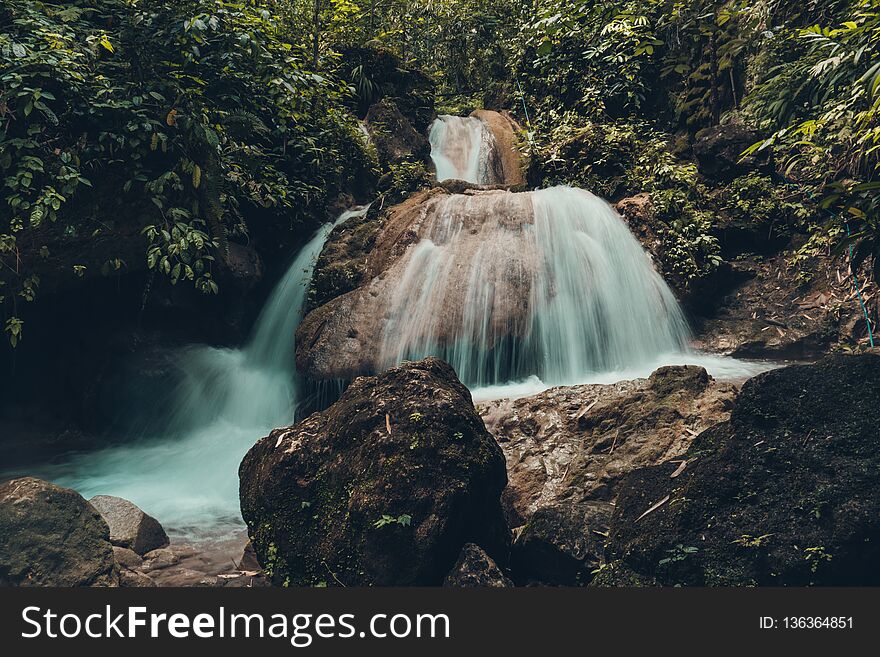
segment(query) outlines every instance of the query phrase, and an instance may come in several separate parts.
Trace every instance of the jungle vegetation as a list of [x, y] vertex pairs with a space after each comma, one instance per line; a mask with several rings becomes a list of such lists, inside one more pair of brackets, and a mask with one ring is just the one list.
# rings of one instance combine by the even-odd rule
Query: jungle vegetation
[[[360, 135], [357, 120], [382, 93], [384, 79], [364, 62], [363, 52], [389, 52], [401, 69], [422, 71], [432, 81], [438, 112], [461, 113], [480, 107], [510, 110], [524, 127], [523, 145], [531, 155], [537, 184], [574, 183], [611, 198], [648, 190], [665, 221], [676, 276], [697, 279], [720, 261], [715, 228], [719, 213], [774, 223], [774, 230], [801, 230], [811, 236], [806, 248], [839, 254], [879, 278], [878, 168], [880, 88], [880, 2], [876, 0], [724, 0], [418, 0], [102, 0], [55, 2], [4, 0], [0, 10], [0, 321], [13, 347], [26, 335], [27, 306], [38, 298], [46, 276], [67, 278], [67, 286], [90, 277], [118, 276], [138, 265], [169, 284], [190, 285], [208, 296], [220, 292], [214, 269], [231, 241], [244, 243], [261, 231], [300, 242], [326, 217], [328, 205], [365, 172], [384, 173]], [[772, 157], [773, 171], [749, 174], [719, 187], [700, 180], [688, 151], [699, 131], [735, 121], [758, 135], [746, 153]], [[119, 244], [119, 253], [107, 252], [106, 243]]]

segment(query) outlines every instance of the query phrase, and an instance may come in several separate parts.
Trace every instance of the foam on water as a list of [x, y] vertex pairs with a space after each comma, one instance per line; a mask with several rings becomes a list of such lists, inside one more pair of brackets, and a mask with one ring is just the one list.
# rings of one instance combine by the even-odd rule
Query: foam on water
[[155, 422], [138, 441], [98, 452], [78, 455], [44, 473], [61, 485], [76, 489], [87, 498], [96, 494], [116, 495], [131, 500], [170, 529], [194, 537], [205, 534], [222, 534], [232, 527], [241, 527], [237, 470], [242, 457], [257, 440], [275, 428], [293, 422], [298, 388], [294, 362], [294, 339], [315, 261], [333, 227], [356, 215], [363, 215], [365, 207], [342, 214], [335, 223], [322, 227], [312, 240], [303, 248], [269, 298], [246, 345], [241, 350], [196, 346], [181, 350], [178, 355], [179, 381], [170, 405], [157, 410]]

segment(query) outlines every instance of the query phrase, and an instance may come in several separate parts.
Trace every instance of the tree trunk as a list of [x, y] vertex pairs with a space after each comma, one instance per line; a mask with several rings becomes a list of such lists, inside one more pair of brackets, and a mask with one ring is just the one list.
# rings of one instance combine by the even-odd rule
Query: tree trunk
[[319, 66], [319, 50], [321, 26], [320, 15], [321, 4], [319, 0], [314, 0], [313, 21], [313, 67], [314, 71], [317, 71]]

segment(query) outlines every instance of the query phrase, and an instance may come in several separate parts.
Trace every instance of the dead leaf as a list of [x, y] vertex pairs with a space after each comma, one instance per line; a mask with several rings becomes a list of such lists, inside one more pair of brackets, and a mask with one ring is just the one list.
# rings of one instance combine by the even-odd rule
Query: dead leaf
[[390, 415], [386, 413], [385, 417], [386, 427], [387, 432], [389, 436], [393, 433], [392, 432], [390, 420]]
[[653, 505], [636, 519], [636, 523], [637, 522], [663, 505], [669, 501], [671, 495], [667, 495], [662, 499]]
[[686, 459], [681, 462], [681, 463], [677, 469], [671, 474], [670, 478], [672, 479], [676, 478], [682, 474], [686, 468], [688, 464], [688, 460]]

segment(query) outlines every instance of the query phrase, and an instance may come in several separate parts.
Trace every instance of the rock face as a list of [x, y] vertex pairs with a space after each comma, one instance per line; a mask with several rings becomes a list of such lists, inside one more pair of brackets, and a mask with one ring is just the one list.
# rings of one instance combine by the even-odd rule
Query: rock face
[[798, 365], [760, 375], [745, 383], [729, 421], [703, 432], [686, 452], [687, 468], [669, 463], [632, 472], [622, 483], [613, 521], [609, 548], [612, 565], [664, 585], [880, 585], [880, 451], [876, 448], [880, 437], [880, 354], [829, 357], [815, 365]]
[[113, 545], [129, 549], [142, 556], [152, 550], [166, 546], [169, 542], [167, 535], [158, 521], [145, 513], [130, 501], [118, 497], [101, 495], [92, 498], [88, 501], [102, 516], [109, 526], [110, 532], [110, 540]]
[[456, 563], [444, 581], [444, 586], [460, 588], [473, 587], [513, 587], [513, 582], [508, 578], [504, 574], [494, 561], [477, 545], [468, 542], [463, 548]]
[[601, 561], [604, 540], [621, 480], [628, 472], [647, 465], [680, 460], [695, 436], [710, 425], [728, 418], [736, 392], [735, 385], [714, 382], [702, 367], [679, 366], [659, 368], [650, 378], [605, 385], [586, 385], [552, 389], [531, 398], [490, 402], [479, 407], [487, 426], [503, 448], [507, 462], [509, 483], [502, 497], [506, 515], [516, 535], [512, 557], [514, 576], [518, 583], [586, 584]]
[[[798, 280], [799, 271], [790, 264], [797, 248], [791, 248], [771, 258], [749, 257], [737, 260], [730, 264], [739, 283], [727, 292], [714, 297], [716, 307], [697, 326], [695, 347], [728, 354], [741, 358], [806, 359], [816, 358], [826, 354], [834, 343], [854, 344], [866, 340], [867, 328], [858, 301], [853, 298], [851, 274], [847, 270], [846, 263], [828, 258], [814, 258], [809, 267], [813, 274], [808, 280]], [[861, 277], [866, 299], [876, 295], [876, 290]]]
[[419, 132], [415, 130], [409, 120], [402, 114], [393, 100], [386, 98], [370, 107], [365, 120], [366, 126], [375, 145], [381, 162], [385, 165], [395, 164], [407, 160], [428, 160], [430, 152], [430, 146], [426, 138]]
[[[398, 294], [417, 291], [409, 282], [421, 269], [416, 245], [424, 239], [438, 240], [456, 262], [448, 271], [456, 279], [436, 288], [447, 298], [445, 313], [431, 313], [437, 325], [430, 328], [433, 337], [442, 343], [452, 341], [462, 319], [469, 274], [476, 252], [482, 250], [504, 250], [507, 255], [505, 270], [494, 272], [500, 301], [492, 323], [503, 332], [523, 333], [527, 331], [525, 305], [530, 297], [529, 277], [522, 272], [535, 268], [534, 247], [528, 249], [525, 232], [517, 228], [534, 220], [530, 195], [495, 191], [470, 190], [464, 194], [448, 194], [445, 189], [438, 188], [415, 195], [389, 213], [364, 266], [363, 285], [335, 299], [307, 315], [297, 331], [297, 367], [315, 380], [348, 379], [381, 371], [398, 360], [395, 346], [402, 343], [392, 335], [405, 318], [390, 317], [389, 311], [393, 306], [409, 315], [414, 308], [395, 302]], [[448, 229], [450, 223], [460, 227]]]
[[35, 478], [26, 477], [10, 481], [0, 486], [0, 586], [117, 586], [118, 580], [108, 527], [99, 514], [78, 493]]
[[503, 455], [473, 407], [469, 391], [459, 382], [450, 366], [434, 358], [398, 366], [376, 377], [356, 379], [335, 405], [291, 427], [276, 430], [256, 444], [245, 457], [240, 468], [242, 513], [259, 560], [275, 584], [304, 585], [440, 585], [466, 542], [477, 543], [496, 559], [505, 560], [509, 536], [499, 501], [506, 479]]

